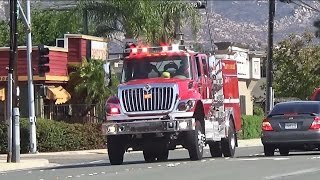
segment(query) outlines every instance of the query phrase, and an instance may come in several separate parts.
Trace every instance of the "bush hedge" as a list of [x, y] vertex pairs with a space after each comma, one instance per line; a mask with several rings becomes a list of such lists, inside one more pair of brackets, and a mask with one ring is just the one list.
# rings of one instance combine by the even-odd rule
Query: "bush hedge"
[[[101, 124], [70, 124], [63, 122], [50, 120], [38, 119], [37, 122], [37, 147], [39, 152], [45, 152], [68, 151], [77, 150], [96, 149], [105, 147], [105, 142], [103, 137], [100, 132], [101, 132]], [[20, 119], [20, 140], [21, 153], [24, 153], [28, 152], [29, 146], [29, 127], [27, 119]], [[0, 153], [6, 153], [7, 149], [7, 125], [0, 122]]]
[[260, 138], [261, 134], [261, 125], [263, 117], [264, 116], [250, 115], [244, 115], [240, 118], [242, 118], [242, 131], [239, 135], [240, 140], [241, 139], [245, 139]]

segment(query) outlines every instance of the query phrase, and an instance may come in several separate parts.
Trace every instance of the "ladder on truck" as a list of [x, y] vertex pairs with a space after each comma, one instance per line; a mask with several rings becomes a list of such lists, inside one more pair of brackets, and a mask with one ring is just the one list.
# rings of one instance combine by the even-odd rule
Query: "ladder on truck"
[[224, 83], [222, 70], [223, 66], [222, 61], [221, 59], [217, 59], [217, 60], [215, 63], [215, 68], [213, 72], [214, 73], [213, 84], [213, 97], [212, 106], [214, 109], [214, 113], [213, 113], [215, 120], [219, 122], [219, 125], [224, 119], [224, 98], [223, 85]]
[[207, 141], [220, 141], [221, 139], [221, 134], [220, 134], [223, 129], [221, 125], [224, 120], [225, 116], [224, 104], [224, 100], [223, 83], [224, 85], [222, 69], [223, 68], [222, 64], [222, 60], [218, 59], [213, 63], [212, 79], [213, 83], [212, 93], [213, 95], [212, 105], [211, 103], [210, 120], [206, 122], [206, 127], [208, 127], [206, 130], [206, 135]]

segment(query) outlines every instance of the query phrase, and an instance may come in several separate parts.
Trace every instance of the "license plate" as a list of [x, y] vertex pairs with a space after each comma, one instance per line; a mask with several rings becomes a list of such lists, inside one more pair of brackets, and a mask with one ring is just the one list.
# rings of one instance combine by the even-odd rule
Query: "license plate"
[[297, 123], [285, 123], [285, 129], [297, 129]]

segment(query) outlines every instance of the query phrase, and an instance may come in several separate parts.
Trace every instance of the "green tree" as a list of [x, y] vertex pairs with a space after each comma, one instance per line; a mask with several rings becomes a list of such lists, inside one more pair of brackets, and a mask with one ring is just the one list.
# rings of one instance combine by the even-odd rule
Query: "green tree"
[[117, 77], [113, 76], [112, 81], [112, 86], [108, 87], [104, 85], [104, 79], [103, 60], [98, 60], [92, 59], [88, 60], [84, 59], [83, 63], [79, 67], [78, 66], [74, 72], [70, 73], [69, 90], [73, 91], [76, 93], [73, 98], [73, 102], [80, 103], [94, 104], [105, 103], [106, 99], [110, 96], [115, 94], [119, 83]]
[[38, 44], [44, 44], [54, 46], [57, 38], [63, 38], [64, 34], [71, 33], [77, 34], [81, 32], [81, 20], [79, 14], [77, 10], [61, 11], [46, 10], [40, 11], [39, 10], [32, 13], [32, 26], [33, 44], [37, 45]]
[[[41, 10], [34, 10], [31, 15], [32, 27], [32, 37], [33, 45], [43, 44], [51, 46], [55, 46], [55, 42], [56, 38], [63, 37], [67, 33], [79, 33], [81, 30], [80, 20], [78, 15], [77, 10], [63, 11]], [[0, 21], [0, 46], [9, 46], [10, 40], [9, 38], [10, 32], [9, 22], [5, 21]], [[21, 18], [19, 18], [18, 25], [18, 45], [26, 45], [26, 35], [27, 33]]]
[[292, 34], [289, 38], [279, 43], [279, 47], [275, 49], [273, 63], [274, 61], [274, 84], [275, 92], [277, 97], [296, 97], [301, 99], [305, 99], [310, 97], [314, 89], [320, 85], [320, 75], [319, 77], [320, 69], [320, 46], [313, 43], [314, 36], [313, 33], [305, 33], [301, 36]]
[[139, 38], [143, 37], [147, 42], [152, 43], [163, 41], [167, 41], [173, 38], [176, 29], [180, 28], [188, 22], [191, 22], [190, 26], [195, 34], [199, 26], [199, 15], [196, 9], [195, 9], [189, 4], [182, 1], [175, 1], [161, 0], [157, 1], [147, 0], [102, 0], [104, 1], [96, 2], [83, 1], [79, 4], [81, 9], [87, 9], [90, 18], [97, 24], [96, 35], [104, 35], [115, 32], [124, 32], [126, 38]]

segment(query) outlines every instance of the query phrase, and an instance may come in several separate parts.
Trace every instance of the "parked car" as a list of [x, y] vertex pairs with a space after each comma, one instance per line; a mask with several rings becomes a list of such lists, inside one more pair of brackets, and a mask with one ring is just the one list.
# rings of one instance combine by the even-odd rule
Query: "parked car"
[[289, 102], [284, 102], [276, 104], [272, 110], [262, 122], [262, 133], [261, 140], [264, 147], [264, 154], [267, 156], [274, 156], [275, 149], [279, 149], [280, 155], [288, 155], [291, 150], [312, 150], [316, 148], [320, 149], [320, 101], [291, 101]]

